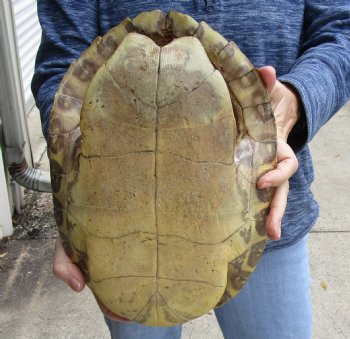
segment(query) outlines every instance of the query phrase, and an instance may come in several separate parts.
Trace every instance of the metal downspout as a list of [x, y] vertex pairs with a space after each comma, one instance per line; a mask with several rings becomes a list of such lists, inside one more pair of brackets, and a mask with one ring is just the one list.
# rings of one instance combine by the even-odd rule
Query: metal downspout
[[44, 192], [51, 192], [50, 176], [49, 172], [36, 169], [29, 167], [26, 160], [24, 149], [25, 143], [21, 118], [21, 114], [24, 114], [23, 95], [20, 83], [20, 77], [18, 69], [18, 58], [14, 38], [15, 34], [11, 4], [7, 1], [0, 1], [0, 76], [1, 80], [0, 85], [0, 115], [2, 120], [5, 155], [6, 162], [10, 173], [14, 181], [20, 185], [28, 189]]
[[4, 237], [12, 236], [13, 231], [12, 220], [11, 215], [12, 217], [11, 209], [9, 203], [9, 196], [7, 184], [7, 177], [6, 169], [4, 165], [3, 153], [1, 145], [3, 144], [2, 128], [1, 119], [0, 122], [0, 185], [1, 189], [0, 194], [0, 241]]

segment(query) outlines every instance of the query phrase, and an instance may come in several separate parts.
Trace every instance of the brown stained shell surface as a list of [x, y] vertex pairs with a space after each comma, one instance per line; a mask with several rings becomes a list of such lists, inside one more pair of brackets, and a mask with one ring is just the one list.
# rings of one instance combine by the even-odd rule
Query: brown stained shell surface
[[257, 179], [276, 166], [276, 134], [274, 117], [266, 91], [258, 72], [233, 42], [229, 42], [203, 22], [199, 24], [189, 16], [176, 12], [165, 15], [160, 11], [144, 12], [132, 20], [127, 19], [94, 42], [69, 69], [57, 92], [51, 116], [49, 149], [55, 213], [63, 245], [68, 255], [81, 269], [89, 286], [97, 297], [113, 312], [139, 323], [154, 326], [169, 326], [193, 319], [226, 302], [240, 290], [256, 267], [266, 242], [264, 225], [273, 191], [256, 189]]

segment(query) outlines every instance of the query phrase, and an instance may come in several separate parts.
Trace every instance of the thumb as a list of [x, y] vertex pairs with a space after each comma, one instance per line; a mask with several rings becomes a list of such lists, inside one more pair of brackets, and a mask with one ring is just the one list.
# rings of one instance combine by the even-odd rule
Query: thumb
[[66, 254], [63, 248], [60, 238], [58, 237], [56, 240], [54, 260], [53, 267], [53, 272], [56, 277], [62, 280], [68, 284], [74, 291], [79, 292], [84, 289], [85, 283], [83, 275], [79, 269], [71, 260]]
[[271, 66], [264, 66], [259, 69], [259, 72], [264, 82], [266, 87], [269, 94], [271, 94], [276, 82], [276, 73], [275, 69]]

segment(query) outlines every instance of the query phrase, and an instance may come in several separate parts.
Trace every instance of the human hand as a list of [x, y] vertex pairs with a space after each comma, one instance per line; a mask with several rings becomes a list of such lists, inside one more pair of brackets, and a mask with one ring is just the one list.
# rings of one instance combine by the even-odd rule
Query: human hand
[[298, 161], [292, 149], [287, 143], [288, 135], [299, 118], [299, 105], [298, 96], [290, 86], [283, 84], [276, 79], [276, 73], [274, 68], [270, 66], [265, 66], [260, 69], [260, 74], [267, 88], [274, 113], [276, 122], [277, 136], [277, 168], [267, 173], [260, 178], [257, 184], [258, 188], [262, 189], [270, 187], [275, 187], [276, 189], [270, 206], [270, 210], [265, 224], [265, 228], [268, 235], [272, 240], [279, 240], [281, 236], [281, 223], [286, 208], [289, 189], [289, 179], [296, 171], [298, 167]]
[[[79, 268], [76, 266], [66, 254], [63, 247], [61, 242], [60, 237], [57, 237], [55, 246], [55, 250], [53, 266], [53, 272], [55, 276], [59, 279], [63, 281], [70, 286], [70, 288], [76, 292], [80, 292], [85, 288], [85, 283], [83, 275]], [[125, 322], [129, 322], [129, 320], [116, 314], [111, 311], [94, 295], [95, 298], [103, 314], [110, 319], [113, 320]]]
[[55, 250], [53, 266], [53, 272], [55, 276], [59, 279], [63, 281], [70, 286], [70, 288], [76, 292], [80, 292], [84, 289], [85, 285], [85, 281], [82, 273], [80, 270], [71, 260], [66, 254], [62, 245], [60, 237], [57, 237], [55, 245]]

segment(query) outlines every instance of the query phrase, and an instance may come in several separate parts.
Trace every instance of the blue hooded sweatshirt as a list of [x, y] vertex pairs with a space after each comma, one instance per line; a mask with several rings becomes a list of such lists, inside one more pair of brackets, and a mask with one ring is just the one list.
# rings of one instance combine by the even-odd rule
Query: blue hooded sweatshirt
[[291, 133], [288, 141], [296, 153], [299, 163], [298, 171], [290, 178], [290, 189], [286, 211], [282, 223], [282, 233], [280, 241], [268, 241], [266, 251], [293, 244], [307, 233], [315, 223], [318, 215], [318, 205], [314, 199], [310, 189], [313, 178], [313, 168], [308, 143], [318, 131], [341, 107], [350, 98], [350, 0], [272, 0], [182, 0], [140, 1], [118, 0], [38, 0], [38, 13], [43, 32], [41, 44], [37, 56], [35, 73], [32, 84], [32, 88], [41, 116], [43, 132], [47, 138], [50, 112], [52, 108], [55, 93], [64, 75], [72, 61], [78, 58], [97, 36], [102, 35], [127, 17], [133, 17], [144, 11], [160, 9], [165, 13], [174, 10], [188, 14], [198, 21], [205, 21], [228, 40], [233, 40], [248, 57], [256, 67], [271, 65], [276, 69], [279, 80], [293, 86], [299, 95], [303, 108], [303, 121]]

